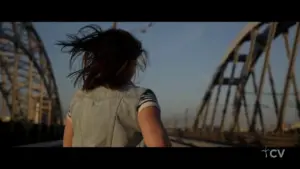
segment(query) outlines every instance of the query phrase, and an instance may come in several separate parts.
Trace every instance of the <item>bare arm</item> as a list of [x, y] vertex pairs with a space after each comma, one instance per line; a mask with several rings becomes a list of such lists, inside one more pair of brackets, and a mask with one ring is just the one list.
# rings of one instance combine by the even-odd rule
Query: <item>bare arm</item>
[[138, 121], [142, 134], [143, 135], [145, 144], [149, 147], [171, 147], [171, 144], [165, 129], [164, 129], [160, 116], [160, 111], [157, 107], [153, 106], [152, 106], [142, 109], [138, 114]]
[[72, 147], [72, 143], [73, 133], [72, 121], [71, 117], [67, 115], [65, 122], [65, 126], [63, 140], [63, 147]]
[[72, 147], [73, 131], [72, 119], [71, 108], [74, 102], [74, 101], [81, 92], [80, 89], [78, 92], [77, 90], [71, 100], [71, 103], [70, 103], [68, 112], [65, 119], [65, 126], [63, 140], [63, 147]]

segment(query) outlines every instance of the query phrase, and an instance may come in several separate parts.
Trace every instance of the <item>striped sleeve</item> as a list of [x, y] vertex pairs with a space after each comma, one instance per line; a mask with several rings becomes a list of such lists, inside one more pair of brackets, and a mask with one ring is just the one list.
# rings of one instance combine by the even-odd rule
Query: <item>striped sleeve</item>
[[152, 90], [148, 89], [141, 95], [137, 108], [137, 110], [138, 112], [143, 111], [141, 110], [147, 107], [153, 106], [158, 108], [159, 110], [160, 108], [160, 106], [159, 106], [157, 98], [155, 94]]

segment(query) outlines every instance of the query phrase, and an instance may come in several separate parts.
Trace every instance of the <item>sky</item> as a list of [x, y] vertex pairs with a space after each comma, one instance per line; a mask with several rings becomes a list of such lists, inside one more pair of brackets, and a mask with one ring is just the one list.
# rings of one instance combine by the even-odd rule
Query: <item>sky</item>
[[[247, 22], [173, 22], [155, 22], [153, 26], [144, 34], [133, 32], [142, 42], [145, 48], [149, 53], [150, 64], [145, 73], [141, 73], [138, 78], [139, 85], [152, 89], [157, 95], [162, 111], [162, 115], [168, 117], [184, 115], [184, 111], [188, 108], [190, 117], [194, 116], [198, 108], [204, 94], [207, 89], [212, 77], [230, 45], [237, 36], [240, 31], [246, 26]], [[59, 47], [54, 45], [59, 40], [66, 40], [66, 34], [75, 33], [82, 27], [89, 24], [96, 24], [105, 29], [111, 27], [112, 23], [98, 22], [41, 22], [33, 24], [42, 39], [51, 61], [59, 92], [63, 110], [67, 110], [71, 97], [75, 90], [71, 82], [66, 76], [70, 73], [69, 66], [69, 59], [68, 55], [61, 52]], [[275, 51], [271, 59], [273, 71], [275, 75], [278, 89], [282, 92], [283, 83], [283, 79], [287, 69], [287, 60], [284, 54], [284, 49], [282, 39], [271, 51]], [[120, 22], [117, 27], [128, 30], [135, 30], [148, 24], [141, 22]], [[271, 97], [264, 98], [266, 103], [272, 107]], [[292, 112], [288, 119], [293, 120], [295, 116]], [[273, 116], [268, 114], [265, 116], [270, 116], [271, 121], [275, 120]], [[267, 82], [265, 89], [269, 89]], [[298, 66], [295, 70], [300, 70]], [[226, 74], [230, 74], [228, 70]]]

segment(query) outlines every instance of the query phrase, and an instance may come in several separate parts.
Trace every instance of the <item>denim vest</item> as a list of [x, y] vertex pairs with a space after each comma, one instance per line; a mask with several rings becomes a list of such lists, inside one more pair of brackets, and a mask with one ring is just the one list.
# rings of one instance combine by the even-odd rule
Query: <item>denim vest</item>
[[85, 92], [80, 90], [75, 93], [70, 105], [70, 111], [72, 116], [73, 132], [72, 146], [75, 147], [135, 147], [141, 145], [142, 137], [137, 118], [137, 107], [140, 97], [146, 90], [146, 89], [139, 87], [132, 87], [120, 90], [112, 90], [102, 87], [100, 87], [89, 92]]

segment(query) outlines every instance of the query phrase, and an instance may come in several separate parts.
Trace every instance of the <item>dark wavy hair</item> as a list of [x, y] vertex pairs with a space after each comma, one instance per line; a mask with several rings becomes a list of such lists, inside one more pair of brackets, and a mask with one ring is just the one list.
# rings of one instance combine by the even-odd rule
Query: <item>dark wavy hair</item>
[[[110, 29], [103, 31], [100, 27], [93, 25], [89, 25], [80, 29], [77, 34], [67, 35], [68, 40], [64, 41], [60, 41], [56, 44], [62, 46], [61, 50], [70, 54], [70, 69], [72, 69], [74, 62], [78, 56], [82, 58], [82, 68], [68, 75], [69, 78], [74, 78], [74, 87], [83, 80], [82, 90], [88, 91], [96, 88], [100, 86], [104, 86], [113, 89], [117, 89], [129, 84], [137, 69], [144, 71], [147, 64], [147, 52], [142, 48], [142, 43], [127, 31], [120, 29]], [[85, 33], [86, 30], [93, 30], [89, 33]]]

